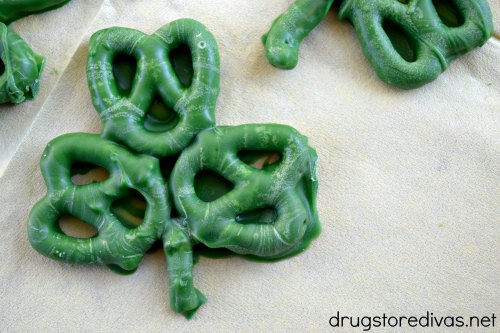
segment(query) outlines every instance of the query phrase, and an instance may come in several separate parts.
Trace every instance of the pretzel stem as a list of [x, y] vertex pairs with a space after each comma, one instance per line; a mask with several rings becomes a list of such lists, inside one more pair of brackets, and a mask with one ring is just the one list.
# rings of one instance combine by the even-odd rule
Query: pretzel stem
[[292, 69], [297, 65], [299, 48], [302, 41], [321, 21], [326, 15], [334, 0], [296, 0], [288, 9], [273, 21], [270, 31], [261, 38], [265, 46], [267, 59], [273, 66], [284, 69]]
[[169, 282], [169, 293], [170, 305], [173, 310], [182, 314], [189, 320], [202, 304], [206, 303], [206, 297], [198, 290], [194, 287], [193, 280], [193, 251], [190, 239], [186, 232], [173, 222], [169, 222], [162, 237], [164, 250], [167, 260], [167, 267]]

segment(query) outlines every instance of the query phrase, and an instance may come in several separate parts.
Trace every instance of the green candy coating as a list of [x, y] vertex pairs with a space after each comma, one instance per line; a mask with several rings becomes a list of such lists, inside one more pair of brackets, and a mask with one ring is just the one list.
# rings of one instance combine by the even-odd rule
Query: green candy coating
[[[343, 0], [338, 16], [342, 19], [349, 19], [356, 29], [365, 56], [372, 65], [380, 79], [388, 84], [404, 89], [413, 89], [435, 80], [448, 66], [452, 60], [476, 47], [483, 45], [491, 36], [493, 32], [492, 14], [486, 0], [410, 0], [406, 1], [388, 0]], [[283, 14], [275, 20], [269, 32], [264, 38], [267, 57], [274, 66], [282, 68], [293, 68], [296, 64], [298, 49], [301, 41], [321, 20], [331, 6], [333, 1], [315, 0], [298, 0]], [[286, 40], [288, 48], [282, 45]]]
[[[219, 58], [217, 45], [214, 36], [200, 23], [190, 19], [182, 19], [163, 26], [150, 37], [136, 30], [124, 28], [112, 28], [99, 31], [92, 36], [90, 42], [87, 75], [93, 103], [103, 122], [103, 135], [108, 139], [125, 144], [135, 151], [160, 157], [176, 154], [188, 145], [199, 131], [215, 125], [215, 105], [219, 90]], [[177, 124], [168, 130], [158, 131], [146, 128], [145, 123], [150, 114], [146, 111], [155, 103], [155, 95], [159, 95], [162, 101], [178, 115]], [[193, 78], [190, 86], [186, 87], [176, 73], [173, 64], [168, 60], [170, 52], [176, 49], [181, 45], [187, 45], [191, 51], [193, 70]], [[121, 89], [113, 71], [113, 59], [124, 54], [137, 59], [137, 70], [128, 95]]]
[[[339, 14], [340, 19], [347, 18], [352, 22], [356, 30], [366, 57], [372, 65], [380, 79], [389, 84], [405, 89], [417, 88], [436, 79], [448, 66], [452, 60], [476, 47], [483, 45], [491, 36], [493, 31], [492, 16], [486, 0], [453, 0], [464, 19], [464, 23], [457, 27], [449, 27], [443, 22], [431, 0], [411, 0], [407, 4], [396, 1], [380, 0], [376, 1], [354, 0], [345, 0], [342, 4]], [[407, 37], [411, 48], [416, 53], [409, 59], [405, 59], [396, 49], [384, 28], [386, 22], [399, 27]]]
[[33, 98], [37, 93], [39, 89], [39, 78], [43, 69], [45, 59], [33, 51], [26, 42], [4, 24], [0, 22], [0, 103], [21, 103], [28, 99]]
[[[316, 153], [307, 144], [307, 139], [290, 127], [282, 125], [269, 124], [267, 125], [244, 125], [232, 127], [217, 127], [200, 133], [196, 141], [182, 153], [173, 170], [169, 184], [177, 211], [190, 231], [193, 238], [211, 248], [227, 248], [239, 254], [247, 254], [267, 258], [276, 258], [302, 251], [318, 233], [319, 224], [315, 204], [317, 188], [316, 169]], [[235, 185], [231, 191], [214, 201], [205, 202], [198, 197], [194, 185], [195, 176], [202, 170], [212, 170], [226, 178]], [[272, 150], [282, 153], [283, 158], [277, 163], [258, 169], [247, 164], [237, 157], [237, 153], [243, 150]], [[257, 214], [256, 209], [273, 208], [277, 214], [274, 221], [264, 214]], [[253, 213], [253, 217], [241, 218], [246, 213]], [[255, 217], [261, 218], [256, 222]]]
[[[30, 242], [37, 251], [49, 257], [71, 263], [102, 264], [114, 264], [128, 271], [136, 269], [144, 254], [163, 233], [164, 222], [171, 213], [164, 182], [156, 159], [148, 156], [136, 156], [121, 146], [91, 134], [76, 133], [64, 135], [55, 139], [48, 144], [41, 158], [41, 169], [48, 191], [46, 196], [34, 206], [29, 217], [28, 234]], [[136, 229], [123, 225], [111, 211], [111, 206], [113, 202], [127, 195], [133, 189], [139, 191], [147, 201], [147, 208], [143, 222]], [[71, 165], [77, 162], [94, 163], [106, 169], [110, 174], [109, 178], [101, 182], [84, 185], [74, 185], [70, 176]], [[70, 214], [96, 228], [99, 234], [91, 238], [81, 239], [65, 235], [58, 225], [58, 219], [65, 214]]]
[[193, 256], [192, 241], [190, 237], [190, 232], [178, 224], [173, 220], [167, 226], [168, 232], [164, 233], [162, 238], [164, 251], [167, 261], [167, 270], [169, 282], [169, 298], [171, 308], [175, 311], [184, 314], [187, 319], [191, 318], [201, 305], [205, 303], [207, 299], [199, 290], [194, 287], [193, 278]]
[[298, 62], [298, 55], [300, 43], [322, 20], [326, 15], [330, 8], [334, 0], [296, 0], [286, 11], [273, 21], [271, 28], [262, 38], [265, 47], [267, 59], [273, 66], [284, 69], [291, 69], [295, 68]]
[[60, 7], [64, 5], [71, 0], [0, 0], [0, 21], [8, 24], [16, 20], [29, 15], [46, 11]]
[[[94, 104], [102, 119], [104, 127], [101, 137], [89, 134], [68, 134], [55, 139], [48, 145], [42, 157], [41, 168], [48, 190], [46, 196], [35, 205], [31, 212], [28, 224], [29, 240], [35, 249], [46, 256], [70, 263], [105, 264], [115, 272], [125, 274], [133, 272], [146, 252], [158, 241], [162, 242], [166, 258], [171, 309], [190, 318], [207, 299], [194, 287], [193, 276], [194, 255], [193, 246], [200, 243], [210, 248], [226, 248], [238, 253], [266, 259], [277, 259], [300, 253], [318, 234], [320, 228], [315, 204], [317, 189], [315, 151], [307, 145], [307, 139], [292, 128], [284, 125], [245, 125], [233, 127], [214, 127], [214, 112], [219, 86], [219, 67], [217, 46], [213, 37], [202, 24], [185, 18], [164, 26], [151, 37], [133, 29], [117, 28], [105, 29], [94, 34], [91, 39], [87, 75]], [[96, 228], [98, 234], [89, 238], [70, 237], [62, 231], [58, 221], [63, 214], [70, 214]], [[70, 178], [74, 175], [88, 174], [96, 165], [106, 169], [110, 175], [105, 179], [94, 175], [96, 183], [75, 186]], [[161, 121], [168, 118], [161, 112], [164, 105], [173, 109], [178, 116], [177, 123], [167, 130]], [[179, 47], [188, 46], [193, 59], [191, 64]], [[171, 211], [169, 188], [175, 196], [175, 209]], [[147, 122], [149, 116], [159, 121], [152, 128]]]

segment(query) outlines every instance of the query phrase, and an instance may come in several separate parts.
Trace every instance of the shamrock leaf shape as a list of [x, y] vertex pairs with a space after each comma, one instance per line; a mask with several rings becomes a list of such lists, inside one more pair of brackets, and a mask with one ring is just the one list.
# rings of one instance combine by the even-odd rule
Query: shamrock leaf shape
[[[365, 56], [372, 65], [380, 79], [388, 84], [404, 89], [417, 88], [436, 79], [448, 66], [452, 60], [476, 47], [483, 45], [491, 36], [493, 31], [492, 15], [486, 0], [344, 0], [341, 4], [339, 15], [340, 19], [349, 19], [356, 29]], [[276, 67], [290, 69], [297, 65], [299, 44], [302, 40], [324, 17], [332, 5], [333, 0], [296, 0], [289, 9], [275, 20], [270, 30], [263, 38], [268, 60]]]
[[[316, 167], [316, 152], [307, 145], [307, 139], [291, 127], [273, 124], [264, 125], [214, 126], [214, 111], [219, 85], [218, 51], [215, 40], [202, 24], [193, 20], [181, 19], [164, 26], [151, 37], [132, 29], [114, 28], [99, 31], [92, 37], [89, 51], [88, 80], [93, 100], [104, 126], [102, 135], [70, 134], [57, 138], [50, 143], [42, 156], [41, 167], [48, 190], [47, 194], [31, 211], [28, 226], [29, 239], [35, 249], [46, 256], [71, 263], [106, 264], [115, 270], [130, 272], [136, 269], [145, 252], [158, 240], [162, 242], [167, 261], [170, 303], [172, 309], [190, 318], [206, 300], [205, 296], [193, 286], [193, 245], [200, 244], [212, 248], [224, 248], [239, 254], [274, 260], [297, 254], [304, 250], [319, 233], [319, 225], [315, 202], [317, 190]], [[77, 162], [93, 163], [108, 170], [110, 177], [98, 183], [77, 185], [71, 183], [71, 165]], [[90, 238], [76, 238], [65, 234], [57, 224], [61, 214], [70, 214], [95, 227], [98, 235]], [[148, 117], [158, 117], [158, 110], [151, 110], [156, 95], [180, 117], [173, 126], [154, 132], [148, 124]], [[168, 56], [183, 43], [187, 44], [192, 56], [192, 71], [186, 58]], [[269, 151], [279, 155], [278, 160], [263, 158]], [[121, 52], [132, 58], [125, 58], [119, 58]], [[144, 220], [137, 226], [136, 219]]]
[[[36, 250], [49, 257], [71, 263], [102, 264], [116, 265], [127, 272], [135, 270], [143, 256], [162, 232], [165, 219], [169, 216], [170, 208], [164, 181], [161, 175], [158, 160], [149, 156], [137, 156], [117, 144], [101, 138], [97, 135], [77, 133], [64, 135], [55, 139], [48, 144], [41, 158], [41, 171], [48, 189], [47, 195], [35, 205], [31, 212], [28, 227], [29, 240]], [[143, 222], [135, 228], [123, 224], [111, 210], [111, 204], [132, 192], [132, 190], [140, 191], [147, 203], [147, 208]], [[75, 185], [71, 179], [71, 166], [78, 162], [91, 163], [105, 168], [110, 174], [109, 178], [100, 182], [82, 185]], [[69, 214], [95, 227], [99, 233], [95, 236], [90, 238], [78, 238], [69, 236], [63, 233], [58, 224], [59, 218], [65, 214]]]
[[[99, 31], [93, 35], [90, 42], [87, 75], [93, 103], [103, 123], [103, 135], [108, 139], [125, 144], [136, 151], [154, 156], [163, 157], [178, 153], [189, 143], [200, 130], [215, 126], [215, 105], [219, 90], [219, 57], [216, 42], [211, 33], [199, 22], [188, 19], [175, 21], [162, 27], [150, 37], [139, 31], [125, 28], [112, 28]], [[192, 76], [185, 72], [187, 63], [180, 61], [170, 61], [170, 56], [182, 45], [188, 46], [191, 58]], [[171, 113], [163, 112], [163, 117], [159, 116], [158, 105], [161, 105]], [[121, 58], [129, 61], [122, 61], [122, 66], [112, 66]], [[127, 73], [133, 75], [133, 80], [127, 82]], [[176, 71], [176, 67], [181, 68], [179, 76]]]
[[[248, 254], [269, 259], [283, 257], [304, 249], [318, 231], [319, 225], [315, 205], [317, 188], [316, 169], [316, 152], [307, 145], [307, 139], [289, 126], [274, 124], [252, 124], [229, 127], [225, 126], [218, 127], [201, 132], [194, 143], [182, 153], [173, 170], [169, 183], [176, 209], [194, 239], [211, 248], [226, 248], [240, 254]], [[195, 187], [195, 177], [206, 169], [222, 176], [234, 185], [231, 190], [215, 199], [213, 195], [199, 197]], [[264, 165], [260, 168], [247, 164], [240, 153], [248, 151], [268, 151], [277, 152], [281, 158], [274, 163]], [[272, 216], [262, 219], [264, 211], [271, 211]]]

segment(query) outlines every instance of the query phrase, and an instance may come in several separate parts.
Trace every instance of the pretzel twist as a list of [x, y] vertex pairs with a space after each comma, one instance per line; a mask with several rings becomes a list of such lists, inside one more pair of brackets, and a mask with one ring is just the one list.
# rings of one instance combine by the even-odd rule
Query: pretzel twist
[[[190, 19], [180, 19], [164, 26], [150, 37], [139, 31], [125, 28], [112, 28], [99, 31], [93, 35], [90, 42], [87, 75], [93, 103], [103, 122], [103, 135], [108, 139], [122, 143], [139, 152], [162, 157], [174, 154], [185, 148], [198, 132], [215, 124], [215, 105], [219, 90], [219, 59], [216, 41], [210, 32], [200, 23]], [[172, 130], [161, 132], [151, 132], [143, 127], [147, 111], [157, 92], [165, 103], [177, 113], [180, 119]], [[134, 57], [137, 61], [137, 70], [130, 94], [126, 97], [120, 93], [112, 69], [114, 56], [124, 54]], [[169, 60], [169, 52], [181, 44], [187, 44], [191, 51], [194, 72], [192, 84], [186, 88], [179, 80]]]
[[[165, 184], [160, 172], [158, 160], [148, 156], [137, 156], [118, 145], [91, 134], [76, 133], [64, 135], [55, 139], [48, 144], [41, 158], [41, 170], [48, 190], [46, 196], [33, 207], [28, 224], [28, 233], [30, 242], [37, 251], [51, 258], [71, 263], [104, 264], [114, 264], [128, 271], [136, 269], [144, 254], [163, 232], [164, 222], [168, 218], [170, 211]], [[147, 208], [143, 223], [135, 228], [129, 228], [121, 223], [111, 210], [111, 204], [116, 200], [130, 193], [131, 188], [139, 191], [147, 201]], [[97, 164], [110, 172], [109, 178], [101, 182], [84, 185], [74, 185], [70, 177], [71, 165], [76, 162], [85, 162]], [[91, 238], [74, 238], [63, 233], [58, 224], [59, 218], [65, 214], [70, 214], [95, 227], [99, 233]]]
[[[349, 19], [355, 27], [365, 55], [374, 68], [377, 74], [384, 82], [405, 89], [416, 88], [434, 80], [446, 69], [452, 60], [476, 47], [482, 46], [492, 33], [493, 29], [490, 8], [485, 0], [453, 0], [464, 19], [464, 23], [457, 27], [446, 26], [441, 20], [431, 0], [410, 0], [407, 4], [396, 1], [379, 0], [375, 1], [353, 0], [344, 0], [338, 17]], [[396, 24], [404, 30], [416, 52], [414, 61], [405, 60], [395, 49], [383, 27], [386, 20]]]
[[[492, 15], [486, 0], [451, 0], [458, 10], [464, 21], [458, 26], [448, 26], [442, 21], [432, 0], [343, 0], [338, 16], [342, 19], [349, 19], [355, 27], [365, 55], [374, 68], [380, 79], [389, 84], [404, 89], [412, 89], [433, 81], [446, 69], [452, 60], [474, 48], [481, 46], [491, 37], [493, 30]], [[266, 55], [270, 63], [279, 68], [290, 69], [296, 66], [298, 58], [298, 49], [303, 38], [320, 23], [332, 5], [333, 0], [296, 0], [287, 10], [274, 21], [269, 32], [263, 38], [266, 50]], [[406, 59], [396, 50], [383, 26], [388, 21], [400, 27], [406, 36], [414, 54], [414, 59]]]
[[[267, 125], [244, 125], [232, 127], [218, 127], [202, 132], [194, 144], [184, 151], [177, 162], [171, 175], [170, 186], [176, 208], [190, 231], [194, 239], [212, 248], [227, 248], [239, 254], [249, 254], [266, 258], [282, 257], [304, 249], [317, 232], [319, 227], [315, 205], [317, 188], [316, 171], [316, 153], [307, 144], [307, 139], [290, 127], [283, 125], [271, 124]], [[234, 189], [213, 202], [204, 202], [197, 196], [194, 186], [194, 179], [197, 173], [207, 169], [217, 172], [235, 185]], [[283, 156], [281, 160], [260, 170], [248, 165], [238, 158], [237, 153], [242, 150], [271, 150], [280, 152]], [[242, 221], [238, 216], [251, 211], [265, 208], [274, 208], [277, 215], [274, 221]]]

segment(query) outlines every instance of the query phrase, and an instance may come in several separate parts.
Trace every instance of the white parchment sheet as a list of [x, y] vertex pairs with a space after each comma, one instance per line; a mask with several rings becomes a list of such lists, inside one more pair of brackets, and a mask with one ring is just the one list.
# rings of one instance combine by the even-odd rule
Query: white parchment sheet
[[[260, 39], [276, 16], [287, 8], [291, 0], [262, 1], [242, 0], [187, 1], [183, 0], [113, 1], [73, 1], [65, 8], [15, 23], [15, 29], [48, 59], [40, 95], [33, 103], [0, 109], [1, 162], [5, 170], [0, 180], [0, 260], [0, 332], [331, 332], [328, 319], [337, 313], [355, 316], [387, 314], [421, 316], [428, 310], [440, 315], [490, 315], [500, 309], [500, 190], [500, 139], [499, 128], [500, 94], [500, 40], [494, 37], [482, 47], [458, 59], [436, 81], [417, 90], [403, 91], [388, 87], [379, 80], [363, 56], [352, 25], [339, 21], [333, 11], [303, 43], [298, 67], [292, 71], [277, 70], [267, 63]], [[172, 311], [168, 304], [168, 285], [163, 252], [146, 255], [135, 275], [120, 276], [103, 267], [63, 264], [41, 256], [28, 244], [26, 228], [29, 210], [47, 192], [39, 170], [39, 159], [47, 142], [61, 134], [75, 132], [99, 133], [101, 124], [90, 100], [85, 74], [88, 41], [93, 31], [112, 26], [128, 26], [150, 34], [164, 24], [185, 16], [202, 21], [217, 38], [221, 60], [221, 90], [217, 106], [218, 124], [275, 123], [290, 124], [309, 137], [319, 156], [319, 183], [318, 206], [323, 232], [306, 252], [288, 260], [270, 264], [248, 261], [237, 257], [222, 259], [203, 258], [195, 266], [195, 284], [209, 299], [190, 322]], [[492, 1], [497, 32], [500, 26], [500, 3]]]
[[33, 15], [14, 22], [8, 26], [19, 35], [32, 47], [34, 51], [44, 56], [46, 60], [42, 74], [40, 91], [34, 100], [18, 105], [0, 105], [0, 176], [2, 175], [24, 136], [27, 132], [37, 114], [47, 99], [57, 82], [64, 72], [66, 67], [81, 41], [94, 17], [98, 13], [103, 1], [99, 0], [88, 1], [84, 0], [74, 0], [62, 8], [37, 15]]

